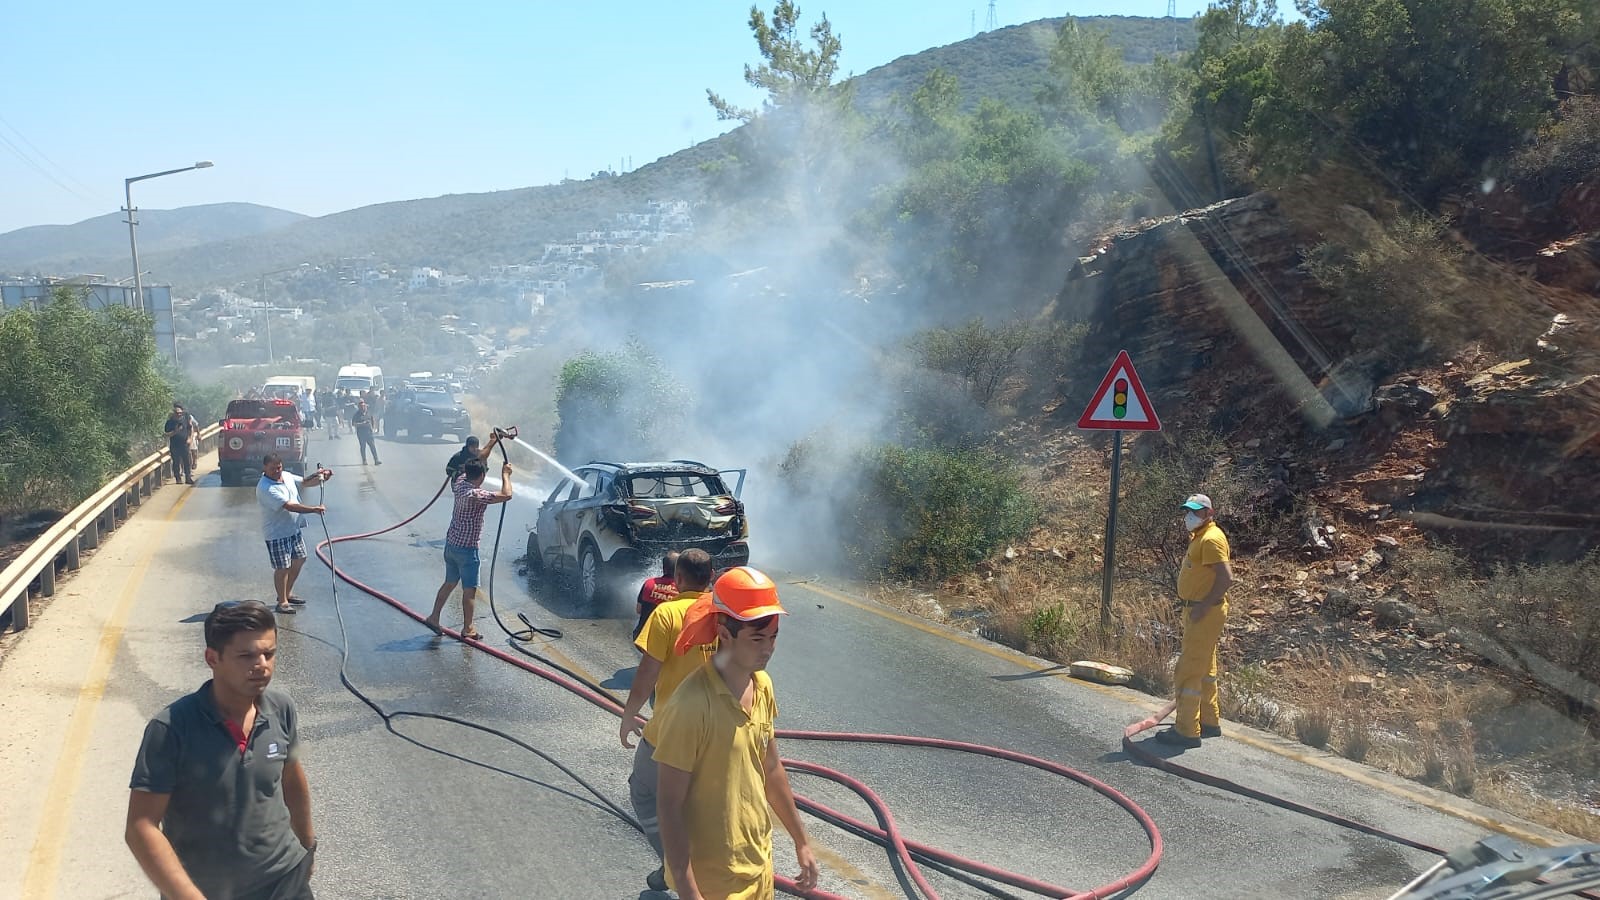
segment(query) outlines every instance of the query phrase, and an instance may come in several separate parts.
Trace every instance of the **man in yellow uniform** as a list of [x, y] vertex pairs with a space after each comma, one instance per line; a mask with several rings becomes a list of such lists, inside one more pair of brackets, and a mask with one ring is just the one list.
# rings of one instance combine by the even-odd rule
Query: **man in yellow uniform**
[[[655, 747], [655, 720], [641, 728], [637, 716], [654, 691], [654, 707], [658, 712], [685, 679], [709, 660], [716, 644], [694, 646], [681, 653], [675, 650], [689, 608], [709, 591], [713, 569], [712, 559], [706, 551], [696, 548], [675, 555], [673, 582], [679, 589], [674, 598], [655, 605], [634, 643], [642, 653], [622, 715], [620, 739], [624, 748], [633, 748], [632, 737], [642, 734], [635, 753], [629, 781], [630, 801], [646, 837], [660, 860], [662, 853], [657, 814], [657, 766], [653, 758]], [[659, 867], [645, 879], [650, 890], [665, 892], [664, 870]]]
[[654, 719], [659, 784], [657, 802], [668, 884], [685, 900], [769, 900], [775, 896], [769, 805], [793, 839], [800, 868], [799, 887], [808, 891], [817, 884], [818, 870], [776, 745], [774, 726], [777, 709], [770, 679], [764, 670], [775, 649], [779, 618], [784, 614], [774, 582], [750, 567], [737, 567], [716, 580], [712, 600], [691, 612], [679, 642], [703, 643], [714, 632], [719, 646], [711, 660], [685, 679]]
[[1213, 503], [1205, 494], [1193, 494], [1184, 502], [1185, 526], [1189, 532], [1189, 545], [1178, 576], [1177, 589], [1182, 608], [1183, 630], [1181, 654], [1175, 670], [1177, 701], [1175, 724], [1155, 737], [1157, 741], [1185, 748], [1199, 748], [1202, 737], [1221, 736], [1218, 690], [1218, 646], [1228, 614], [1227, 592], [1234, 582], [1229, 562], [1230, 550], [1226, 536], [1215, 522]]

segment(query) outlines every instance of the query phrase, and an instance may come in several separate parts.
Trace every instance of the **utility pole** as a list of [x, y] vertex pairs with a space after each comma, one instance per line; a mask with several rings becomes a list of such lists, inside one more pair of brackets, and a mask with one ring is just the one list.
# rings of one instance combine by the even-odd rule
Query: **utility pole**
[[1167, 15], [1171, 20], [1172, 53], [1175, 57], [1180, 49], [1180, 39], [1177, 12], [1176, 0], [1168, 0], [1167, 9]]
[[994, 31], [998, 26], [998, 22], [996, 8], [996, 0], [989, 0], [985, 31]]

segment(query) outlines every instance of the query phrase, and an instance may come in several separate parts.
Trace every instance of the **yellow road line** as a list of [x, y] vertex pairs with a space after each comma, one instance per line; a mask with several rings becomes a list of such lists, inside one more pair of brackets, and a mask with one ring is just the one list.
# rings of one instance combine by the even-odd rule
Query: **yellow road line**
[[147, 550], [137, 559], [125, 581], [114, 609], [104, 625], [85, 681], [81, 687], [70, 717], [68, 730], [56, 762], [46, 794], [47, 804], [29, 859], [23, 887], [23, 900], [47, 900], [54, 896], [56, 879], [73, 800], [80, 782], [84, 758], [92, 732], [96, 711], [104, 695], [112, 666], [118, 652], [122, 636], [140, 587], [155, 553], [163, 547], [162, 536], [193, 493], [185, 491], [160, 523], [157, 532], [145, 539]]
[[[1478, 813], [1376, 777], [1360, 767], [1327, 757], [1301, 752], [1257, 738], [1234, 729], [1228, 737], [1253, 748], [1346, 777], [1366, 786], [1483, 828], [1489, 829], [1538, 846], [1555, 846], [1558, 841], [1512, 824], [1501, 822]], [[882, 605], [863, 601], [809, 582], [789, 582], [795, 586], [1008, 662], [1035, 672], [1046, 672], [1124, 703], [1151, 711], [1159, 709], [1160, 705], [1128, 689], [1112, 687], [1071, 677], [1064, 666], [1044, 665], [1020, 653], [956, 631], [937, 626], [927, 621]]]

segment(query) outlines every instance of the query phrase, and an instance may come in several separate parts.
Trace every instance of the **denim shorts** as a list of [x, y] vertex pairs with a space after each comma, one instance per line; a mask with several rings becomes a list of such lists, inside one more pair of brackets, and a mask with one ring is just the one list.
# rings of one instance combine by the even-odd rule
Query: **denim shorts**
[[479, 586], [480, 561], [478, 547], [469, 548], [452, 545], [447, 543], [444, 549], [445, 571], [445, 582], [450, 583], [460, 582], [464, 588], [475, 589]]

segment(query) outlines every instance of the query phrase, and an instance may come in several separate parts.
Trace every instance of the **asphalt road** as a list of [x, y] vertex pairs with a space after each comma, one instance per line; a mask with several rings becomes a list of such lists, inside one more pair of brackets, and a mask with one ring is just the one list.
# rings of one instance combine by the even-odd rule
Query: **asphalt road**
[[[773, 667], [782, 728], [922, 734], [992, 744], [1054, 759], [1114, 785], [1152, 813], [1167, 840], [1162, 867], [1138, 895], [1151, 898], [1384, 897], [1432, 862], [1428, 856], [1138, 766], [1119, 752], [1120, 728], [1145, 714], [1150, 698], [1070, 681], [1034, 661], [876, 607], [837, 585], [784, 584], [788, 609]], [[328, 571], [312, 560], [296, 590], [310, 603], [282, 625], [277, 683], [299, 702], [320, 845], [315, 884], [320, 896], [336, 898], [534, 897], [635, 898], [654, 863], [644, 839], [555, 766], [495, 737], [441, 722], [400, 718], [393, 733], [339, 684], [340, 634]], [[103, 578], [121, 578], [130, 618], [102, 649], [112, 655], [102, 694], [20, 651], [67, 662], [96, 646], [93, 632], [70, 626], [74, 613], [49, 611], [0, 670], [0, 689], [18, 691], [41, 682], [31, 707], [0, 696], [0, 714], [15, 726], [0, 741], [0, 764], [36, 766], [41, 776], [17, 794], [0, 836], [33, 847], [27, 867], [0, 875], [0, 897], [144, 896], [137, 870], [119, 840], [128, 771], [144, 718], [205, 679], [199, 621], [217, 600], [271, 597], [253, 490], [221, 487], [210, 466], [198, 486], [163, 488], [171, 520], [112, 542], [81, 576], [85, 592]], [[930, 750], [789, 742], [784, 755], [843, 769], [873, 786], [889, 802], [906, 835], [1002, 867], [1080, 890], [1111, 881], [1145, 859], [1147, 838], [1127, 814], [1085, 788], [1005, 763]], [[374, 599], [342, 585], [337, 596], [349, 631], [349, 676], [386, 709], [449, 713], [505, 730], [556, 758], [624, 807], [631, 752], [618, 746], [616, 719], [543, 680], [425, 629]], [[1482, 826], [1442, 811], [1443, 795], [1369, 775], [1354, 781], [1333, 764], [1307, 765], [1265, 738], [1239, 733], [1184, 755], [1185, 762], [1443, 846], [1457, 847], [1485, 834]], [[622, 695], [632, 675], [631, 609], [578, 610], [565, 592], [536, 590], [513, 566], [552, 476], [532, 469], [517, 474], [496, 570], [500, 611], [565, 630], [549, 652]], [[326, 492], [328, 526], [337, 535], [378, 529], [414, 512], [432, 496], [454, 443], [380, 443], [384, 466], [361, 466], [353, 438], [332, 441], [317, 433], [310, 455], [338, 473]], [[425, 612], [442, 576], [440, 549], [449, 513], [446, 499], [401, 532], [336, 548], [339, 567]], [[856, 897], [913, 897], [882, 849], [808, 819], [823, 865], [823, 888]], [[796, 790], [866, 819], [867, 807], [840, 787], [796, 774]], [[944, 897], [986, 896], [937, 874], [929, 875]], [[77, 736], [49, 737], [72, 698]], [[777, 868], [793, 875], [793, 853], [780, 838]], [[499, 633], [483, 605], [477, 627], [497, 643]], [[497, 513], [491, 512], [482, 550], [488, 559]], [[445, 623], [460, 622], [453, 603]]]

